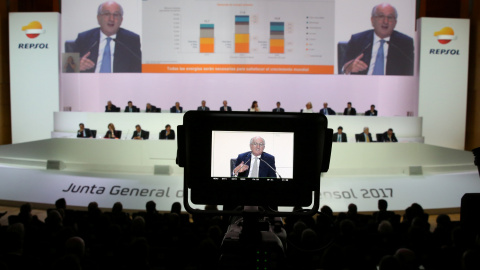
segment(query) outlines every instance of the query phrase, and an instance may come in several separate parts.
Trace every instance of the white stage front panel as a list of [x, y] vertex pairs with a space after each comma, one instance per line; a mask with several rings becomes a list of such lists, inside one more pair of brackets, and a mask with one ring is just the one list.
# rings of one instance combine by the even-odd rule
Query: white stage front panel
[[[176, 149], [175, 141], [142, 141], [75, 139], [51, 139], [43, 141], [0, 146], [0, 200], [15, 202], [28, 202], [46, 204], [53, 204], [56, 199], [64, 197], [69, 205], [85, 207], [92, 201], [97, 201], [102, 208], [111, 208], [114, 202], [121, 201], [125, 209], [144, 209], [146, 201], [152, 200], [156, 201], [158, 210], [168, 211], [174, 201], [183, 201], [183, 169], [175, 165]], [[321, 205], [330, 205], [334, 211], [346, 211], [349, 202], [357, 204], [359, 211], [376, 211], [378, 199], [387, 199], [391, 210], [403, 210], [414, 202], [420, 203], [425, 209], [459, 208], [461, 198], [465, 193], [480, 192], [480, 181], [477, 168], [473, 163], [474, 158], [471, 152], [415, 143], [359, 143], [355, 144], [333, 144], [330, 171], [323, 174], [321, 180]], [[61, 170], [45, 170], [48, 159], [62, 162], [65, 168]], [[172, 173], [153, 175], [155, 165], [170, 166]]]

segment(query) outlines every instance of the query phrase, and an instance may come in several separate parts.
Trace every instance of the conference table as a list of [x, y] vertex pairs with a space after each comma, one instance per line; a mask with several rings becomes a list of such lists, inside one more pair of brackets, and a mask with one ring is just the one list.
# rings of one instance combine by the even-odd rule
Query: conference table
[[[130, 139], [138, 123], [143, 129], [150, 132], [150, 139], [158, 139], [159, 132], [165, 128], [165, 125], [170, 124], [174, 131], [178, 125], [182, 125], [184, 113], [125, 113], [81, 112], [54, 112], [54, 131], [52, 131], [52, 138], [75, 138], [79, 123], [84, 123], [86, 128], [97, 130], [97, 138], [102, 138], [106, 132], [109, 123], [113, 123], [117, 130], [122, 130], [122, 139]], [[389, 128], [393, 129], [399, 142], [423, 142], [422, 129], [422, 117], [404, 117], [400, 116], [388, 117], [354, 116], [335, 115], [333, 116], [327, 116], [328, 122], [328, 127], [331, 128], [336, 132], [339, 126], [343, 126], [343, 132], [347, 134], [348, 142], [355, 142], [355, 134], [363, 132], [363, 127], [369, 127], [370, 132], [375, 141], [375, 133], [385, 133]]]

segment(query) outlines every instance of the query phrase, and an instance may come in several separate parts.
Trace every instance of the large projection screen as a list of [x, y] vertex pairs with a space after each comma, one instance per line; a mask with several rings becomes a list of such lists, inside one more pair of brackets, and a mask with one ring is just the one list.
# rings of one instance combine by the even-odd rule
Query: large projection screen
[[[274, 0], [226, 1], [192, 0], [179, 1], [167, 0], [118, 0], [124, 11], [121, 27], [139, 36], [141, 48], [133, 48], [119, 38], [115, 40], [118, 52], [123, 51], [123, 56], [142, 62], [139, 72], [115, 70], [109, 74], [79, 72], [78, 68], [61, 74], [60, 110], [102, 112], [108, 100], [123, 108], [129, 100], [143, 110], [150, 103], [166, 111], [178, 101], [185, 110], [195, 110], [204, 99], [211, 110], [218, 110], [226, 99], [233, 110], [246, 111], [255, 99], [262, 111], [271, 111], [279, 100], [286, 111], [300, 112], [307, 102], [312, 102], [314, 111], [318, 112], [325, 102], [337, 112], [342, 112], [348, 101], [361, 113], [369, 109], [371, 104], [375, 104], [380, 116], [397, 116], [418, 115], [418, 78], [415, 73], [406, 75], [342, 75], [341, 53], [337, 48], [345, 48], [352, 35], [372, 29], [372, 8], [380, 2], [371, 0]], [[75, 44], [78, 34], [98, 27], [97, 10], [102, 1], [96, 0], [62, 0], [62, 32], [61, 39], [62, 63], [65, 64], [69, 56], [78, 62], [86, 52], [68, 51], [66, 44]], [[393, 0], [387, 2], [396, 8], [398, 14], [395, 30], [411, 38], [415, 38], [415, 0]], [[400, 52], [416, 72], [415, 57]], [[99, 42], [91, 41], [83, 47], [98, 51]], [[392, 39], [389, 51], [402, 49]], [[363, 50], [371, 49], [372, 45], [365, 45]]]

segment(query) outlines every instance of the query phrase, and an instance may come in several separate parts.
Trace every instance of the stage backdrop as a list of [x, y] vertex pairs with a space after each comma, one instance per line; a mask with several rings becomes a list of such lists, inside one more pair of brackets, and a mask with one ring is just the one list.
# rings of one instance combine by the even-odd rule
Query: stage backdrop
[[[375, 104], [380, 116], [406, 116], [408, 112], [416, 116], [418, 105], [418, 79], [414, 76], [383, 76], [339, 75], [339, 43], [347, 43], [353, 34], [372, 29], [371, 15], [373, 7], [380, 3], [375, 0], [319, 0], [229, 1], [213, 2], [209, 1], [135, 0], [118, 0], [125, 10], [121, 27], [140, 35], [142, 73], [117, 73], [109, 74], [87, 73], [61, 73], [61, 110], [102, 112], [108, 99], [121, 108], [130, 100], [144, 111], [147, 101], [165, 111], [179, 101], [185, 110], [196, 109], [204, 98], [211, 110], [218, 110], [225, 99], [234, 110], [245, 111], [256, 99], [262, 111], [271, 111], [278, 100], [287, 111], [299, 112], [309, 101], [313, 103], [313, 109], [318, 112], [325, 101], [337, 112], [342, 112], [350, 100], [359, 113], [368, 110], [371, 104]], [[79, 33], [98, 27], [97, 10], [102, 0], [88, 0], [82, 1], [62, 0], [62, 52], [66, 54], [65, 43], [76, 39]], [[415, 0], [392, 0], [388, 2], [397, 8], [398, 14], [395, 30], [415, 38]], [[128, 51], [127, 55], [139, 57], [138, 52]], [[77, 52], [77, 57], [84, 56], [83, 52]]]

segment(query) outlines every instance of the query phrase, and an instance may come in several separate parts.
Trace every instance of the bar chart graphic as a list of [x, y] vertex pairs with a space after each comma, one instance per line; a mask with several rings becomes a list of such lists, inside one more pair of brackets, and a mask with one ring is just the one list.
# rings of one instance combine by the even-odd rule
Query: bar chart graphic
[[247, 15], [236, 15], [235, 18], [235, 53], [249, 53], [250, 51], [250, 40], [249, 42], [250, 36], [249, 31], [250, 21], [250, 17]]
[[200, 24], [200, 53], [214, 53], [214, 24]]
[[285, 26], [284, 22], [270, 22], [270, 53], [281, 54], [285, 53]]
[[[147, 73], [257, 73], [280, 74], [333, 74], [336, 54], [332, 43], [334, 39], [335, 0], [226, 0], [216, 1], [194, 0], [136, 0], [142, 2], [143, 22], [149, 22], [142, 27], [142, 72]], [[162, 27], [151, 27], [152, 22]]]

